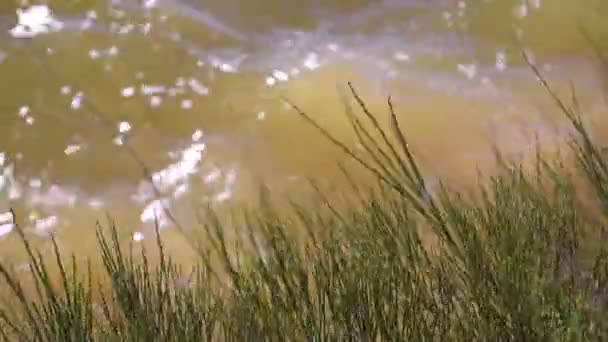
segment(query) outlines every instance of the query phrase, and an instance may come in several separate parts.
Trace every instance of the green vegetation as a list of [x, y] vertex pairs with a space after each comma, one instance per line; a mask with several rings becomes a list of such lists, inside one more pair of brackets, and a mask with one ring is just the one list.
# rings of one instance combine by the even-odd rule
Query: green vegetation
[[[210, 247], [200, 247], [200, 266], [191, 272], [183, 270], [166, 254], [158, 237], [158, 262], [150, 262], [146, 251], [139, 253], [120, 245], [117, 230], [98, 230], [99, 245], [111, 288], [104, 291], [91, 272], [74, 269], [55, 247], [56, 260], [50, 265], [22, 238], [31, 262], [31, 278], [16, 277], [7, 265], [0, 266], [1, 279], [18, 303], [4, 306], [0, 314], [2, 336], [6, 339], [45, 341], [81, 341], [104, 340], [139, 341], [264, 340], [318, 341], [439, 340], [485, 341], [604, 340], [608, 339], [608, 251], [604, 243], [608, 218], [608, 163], [581, 123], [574, 100], [571, 106], [553, 97], [574, 128], [571, 145], [578, 172], [573, 174], [563, 159], [544, 158], [540, 152], [533, 168], [502, 161], [502, 172], [486, 181], [470, 196], [441, 187], [435, 191], [429, 189], [402, 132], [389, 99], [391, 130], [383, 129], [351, 87], [361, 113], [346, 111], [366, 155], [360, 156], [319, 127], [325, 135], [377, 177], [379, 186], [365, 187], [352, 183], [356, 197], [347, 208], [338, 209], [320, 195], [317, 211], [293, 202], [293, 215], [279, 215], [266, 200], [257, 211], [243, 214], [240, 248], [231, 247], [223, 221], [208, 210], [201, 226]], [[592, 197], [598, 208], [581, 205], [583, 195]], [[50, 271], [56, 267], [61, 277], [58, 283], [51, 281]], [[25, 286], [34, 286], [35, 299], [27, 298]], [[311, 118], [294, 106], [309, 123], [317, 125]], [[581, 191], [578, 182], [585, 182], [591, 191]], [[295, 238], [295, 229], [306, 233]]]

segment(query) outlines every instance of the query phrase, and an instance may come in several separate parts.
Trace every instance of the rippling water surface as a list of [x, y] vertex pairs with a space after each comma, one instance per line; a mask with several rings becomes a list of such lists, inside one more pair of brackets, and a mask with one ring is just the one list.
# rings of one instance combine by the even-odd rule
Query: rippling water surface
[[[567, 132], [528, 68], [519, 58], [519, 47], [525, 47], [549, 79], [561, 85], [574, 81], [592, 118], [604, 112], [602, 79], [589, 47], [578, 31], [581, 19], [589, 31], [600, 36], [608, 31], [608, 22], [600, 20], [608, 9], [602, 1], [481, 0], [475, 1], [427, 0], [303, 0], [217, 1], [171, 0], [53, 1], [49, 8], [55, 21], [45, 18], [46, 5], [8, 0], [0, 4], [0, 140], [0, 214], [13, 207], [29, 233], [43, 237], [56, 230], [68, 250], [87, 252], [96, 220], [108, 213], [136, 233], [137, 240], [148, 236], [156, 213], [164, 227], [171, 227], [171, 221], [162, 217], [162, 206], [171, 206], [185, 224], [194, 222], [191, 208], [207, 202], [221, 207], [253, 198], [257, 180], [264, 180], [275, 191], [302, 191], [304, 177], [316, 177], [331, 183], [338, 178], [336, 163], [346, 158], [309, 127], [280, 98], [290, 99], [338, 136], [352, 142], [352, 136], [344, 119], [339, 89], [351, 80], [372, 108], [384, 114], [387, 95], [392, 94], [403, 124], [431, 174], [465, 184], [475, 178], [475, 166], [491, 165], [490, 141], [513, 153], [529, 153], [535, 132], [552, 143], [561, 140]], [[4, 255], [12, 254], [10, 217], [0, 215], [0, 233], [5, 241]], [[156, 193], [143, 174], [142, 163], [148, 168], [161, 194]], [[29, 24], [18, 26], [18, 10]]]

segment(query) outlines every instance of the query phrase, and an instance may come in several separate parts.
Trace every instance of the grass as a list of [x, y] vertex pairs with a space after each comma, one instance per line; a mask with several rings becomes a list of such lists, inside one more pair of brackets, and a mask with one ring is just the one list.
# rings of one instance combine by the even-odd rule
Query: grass
[[[481, 182], [474, 195], [458, 193], [444, 185], [430, 190], [402, 131], [389, 98], [391, 128], [385, 130], [351, 86], [351, 92], [359, 110], [348, 108], [347, 113], [364, 152], [363, 156], [337, 140], [295, 105], [301, 116], [377, 177], [377, 186], [364, 187], [351, 179], [355, 195], [348, 207], [339, 209], [319, 193], [316, 209], [292, 201], [292, 215], [278, 214], [264, 195], [259, 209], [235, 215], [241, 238], [235, 249], [229, 242], [224, 222], [208, 209], [200, 226], [210, 247], [199, 247], [200, 264], [193, 270], [182, 269], [165, 251], [157, 232], [157, 262], [150, 262], [149, 252], [120, 245], [116, 226], [98, 230], [98, 242], [106, 273], [98, 276], [89, 269], [76, 269], [75, 256], [63, 257], [53, 239], [55, 260], [49, 261], [32, 249], [22, 232], [22, 241], [30, 259], [29, 279], [17, 276], [8, 265], [0, 265], [0, 278], [11, 294], [0, 312], [0, 333], [5, 340], [42, 341], [196, 341], [209, 340], [370, 341], [374, 340], [555, 341], [607, 340], [608, 329], [608, 251], [604, 245], [608, 215], [608, 162], [581, 122], [574, 96], [571, 104], [564, 103], [541, 77], [541, 81], [574, 128], [570, 147], [576, 163], [575, 174], [562, 159], [547, 159], [539, 152], [534, 168], [502, 160], [502, 172]], [[591, 196], [598, 212], [592, 215], [582, 204], [581, 196]], [[591, 191], [583, 193], [576, 184], [584, 182]], [[37, 298], [28, 298], [27, 286], [33, 287]], [[305, 237], [293, 235], [294, 230], [304, 227]], [[109, 288], [101, 286], [101, 277], [112, 283]], [[59, 282], [53, 281], [52, 272], [60, 274]], [[219, 257], [219, 265], [208, 260]]]

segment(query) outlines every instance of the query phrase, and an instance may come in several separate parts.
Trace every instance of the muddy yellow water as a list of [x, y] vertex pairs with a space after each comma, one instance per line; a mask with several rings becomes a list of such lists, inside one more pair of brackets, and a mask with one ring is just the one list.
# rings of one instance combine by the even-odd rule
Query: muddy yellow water
[[[210, 203], [219, 209], [254, 199], [259, 181], [265, 182], [273, 191], [297, 196], [305, 190], [307, 176], [340, 187], [340, 174], [335, 165], [348, 159], [283, 101], [286, 97], [350, 146], [357, 148], [345, 116], [342, 96], [350, 80], [372, 111], [387, 117], [386, 97], [391, 94], [399, 119], [430, 178], [446, 178], [461, 186], [475, 181], [478, 168], [491, 170], [493, 143], [509, 154], [529, 154], [537, 135], [550, 144], [559, 144], [568, 135], [568, 127], [519, 54], [524, 49], [543, 73], [565, 96], [570, 80], [575, 84], [586, 113], [598, 128], [602, 125], [601, 115], [605, 112], [603, 77], [590, 45], [581, 33], [581, 26], [602, 45], [608, 31], [605, 0], [468, 0], [323, 0], [198, 1], [192, 0], [64, 0], [37, 2], [4, 0], [0, 4], [0, 213], [13, 208], [27, 235], [43, 243], [50, 232], [58, 234], [62, 248], [80, 255], [94, 254], [94, 223], [110, 214], [126, 232], [125, 239], [151, 239], [153, 218], [157, 216], [169, 241], [178, 252], [185, 244], [170, 220], [162, 217], [167, 206], [186, 227], [195, 224], [194, 207]], [[0, 257], [11, 258], [16, 252], [15, 233], [3, 215]], [[152, 187], [145, 174], [155, 179]]]

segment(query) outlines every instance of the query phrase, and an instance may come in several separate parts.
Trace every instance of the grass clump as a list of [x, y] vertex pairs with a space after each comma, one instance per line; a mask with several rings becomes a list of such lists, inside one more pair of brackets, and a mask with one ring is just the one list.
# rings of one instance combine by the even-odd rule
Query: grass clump
[[[165, 253], [158, 233], [159, 263], [151, 263], [145, 250], [139, 253], [120, 245], [116, 228], [112, 225], [109, 236], [99, 228], [98, 239], [110, 290], [95, 285], [94, 274], [68, 267], [53, 239], [55, 258], [51, 266], [21, 238], [30, 258], [30, 272], [37, 299], [26, 298], [25, 284], [5, 265], [0, 265], [0, 273], [16, 304], [4, 306], [0, 314], [0, 331], [5, 340], [60, 341], [87, 341], [106, 340], [139, 341], [261, 340], [318, 341], [351, 340], [361, 341], [396, 340], [562, 341], [605, 340], [608, 336], [608, 250], [597, 240], [603, 241], [608, 214], [608, 164], [586, 131], [575, 107], [554, 98], [575, 129], [571, 144], [580, 173], [574, 175], [561, 163], [540, 158], [532, 170], [511, 162], [503, 164], [502, 172], [481, 184], [475, 197], [455, 192], [443, 185], [431, 190], [409, 147], [389, 99], [391, 131], [383, 128], [351, 86], [352, 95], [362, 114], [358, 116], [350, 107], [347, 113], [365, 153], [363, 157], [337, 140], [295, 105], [294, 109], [377, 178], [378, 186], [366, 188], [351, 180], [356, 197], [346, 209], [338, 209], [321, 195], [316, 209], [293, 203], [293, 216], [279, 215], [266, 200], [258, 211], [242, 214], [239, 249], [230, 248], [224, 222], [209, 211], [201, 225], [211, 248], [200, 250], [200, 267], [185, 271]], [[591, 218], [580, 206], [580, 192], [574, 183], [582, 178], [590, 187], [601, 213]], [[49, 268], [59, 269], [60, 283], [52, 283]], [[304, 227], [305, 237], [294, 237], [295, 227]], [[220, 266], [210, 264], [211, 254], [220, 259]]]

